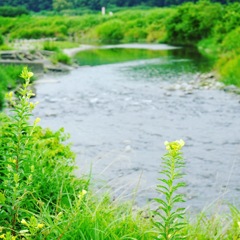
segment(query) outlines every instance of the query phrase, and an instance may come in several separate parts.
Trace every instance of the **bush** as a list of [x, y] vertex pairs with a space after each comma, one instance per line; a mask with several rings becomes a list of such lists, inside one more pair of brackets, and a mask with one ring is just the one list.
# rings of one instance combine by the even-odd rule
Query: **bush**
[[217, 21], [222, 19], [223, 9], [220, 4], [213, 4], [204, 1], [200, 1], [200, 2], [196, 4], [190, 3], [183, 4], [182, 6], [178, 7], [176, 12], [169, 18], [166, 24], [167, 34], [167, 41], [171, 43], [177, 44], [188, 45], [194, 45], [203, 38], [207, 38], [212, 32], [213, 27]]
[[217, 65], [217, 69], [220, 74], [220, 78], [225, 84], [230, 85], [235, 85], [239, 87], [240, 87], [240, 56], [236, 53], [232, 53], [225, 57], [223, 57], [218, 61]]
[[1, 7], [0, 8], [0, 16], [7, 17], [15, 17], [23, 15], [29, 15], [29, 11], [24, 7], [19, 7], [21, 6], [16, 7], [8, 6], [3, 6]]
[[123, 22], [119, 20], [110, 20], [98, 26], [96, 29], [97, 34], [100, 41], [100, 42], [105, 43], [115, 43], [119, 42], [123, 39], [124, 35], [124, 22]]
[[239, 51], [240, 53], [240, 43], [239, 39], [240, 33], [240, 27], [237, 27], [237, 28], [233, 30], [225, 36], [221, 44], [221, 48], [223, 52], [234, 51]]
[[51, 57], [51, 60], [53, 64], [57, 64], [59, 62], [67, 65], [71, 65], [72, 62], [70, 57], [66, 54], [59, 50], [60, 51], [56, 51]]

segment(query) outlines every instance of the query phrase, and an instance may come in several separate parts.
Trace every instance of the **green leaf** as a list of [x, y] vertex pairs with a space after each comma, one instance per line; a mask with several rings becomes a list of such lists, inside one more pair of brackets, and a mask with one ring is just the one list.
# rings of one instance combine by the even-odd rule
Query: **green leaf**
[[6, 200], [6, 198], [4, 194], [0, 192], [0, 204], [4, 204]]

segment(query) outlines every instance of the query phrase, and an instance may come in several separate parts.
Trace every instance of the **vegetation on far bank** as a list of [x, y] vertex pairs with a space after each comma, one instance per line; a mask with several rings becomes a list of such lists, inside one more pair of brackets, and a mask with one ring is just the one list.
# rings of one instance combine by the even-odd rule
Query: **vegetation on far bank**
[[[227, 84], [233, 84], [240, 87], [240, 61], [239, 57], [240, 47], [239, 43], [240, 21], [240, 3], [235, 3], [224, 5], [203, 0], [196, 3], [189, 2], [174, 8], [130, 9], [116, 12], [112, 15], [90, 14], [79, 16], [57, 16], [25, 15], [17, 17], [0, 17], [0, 49], [12, 48], [14, 41], [21, 39], [35, 39], [50, 38], [56, 40], [55, 45], [59, 42], [63, 42], [99, 44], [139, 42], [158, 43], [167, 43], [177, 45], [190, 45], [198, 47], [201, 53], [216, 59], [216, 64], [214, 68], [219, 75], [219, 79]], [[63, 59], [66, 63], [70, 64], [70, 60], [60, 53], [56, 53], [53, 62], [58, 58]], [[63, 43], [60, 48], [68, 48]], [[46, 48], [46, 44], [42, 48]]]

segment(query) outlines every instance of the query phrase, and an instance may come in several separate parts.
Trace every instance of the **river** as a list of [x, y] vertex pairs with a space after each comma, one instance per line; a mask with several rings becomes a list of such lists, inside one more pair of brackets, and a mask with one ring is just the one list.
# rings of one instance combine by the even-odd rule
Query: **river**
[[[182, 138], [186, 143], [183, 149], [186, 166], [184, 170], [187, 186], [184, 190], [187, 199], [186, 206], [190, 212], [198, 212], [204, 209], [226, 209], [226, 203], [239, 204], [240, 188], [239, 184], [240, 160], [240, 96], [212, 87], [196, 87], [195, 83], [202, 72], [207, 70], [206, 60], [189, 52], [158, 46], [157, 50], [151, 45], [131, 45], [124, 50], [135, 48], [128, 61], [123, 61], [120, 53], [114, 48], [116, 58], [115, 63], [103, 62], [104, 54], [99, 56], [89, 50], [84, 52], [82, 56], [88, 56], [86, 61], [78, 68], [65, 75], [46, 75], [36, 82], [37, 95], [36, 100], [40, 102], [33, 115], [42, 118], [41, 125], [55, 130], [61, 127], [65, 128], [66, 132], [71, 134], [72, 149], [77, 155], [78, 174], [89, 173], [92, 168], [93, 183], [110, 190], [115, 197], [127, 199], [135, 196], [137, 205], [143, 206], [158, 195], [155, 191], [161, 163], [161, 157], [165, 152], [164, 141], [171, 141]], [[144, 48], [152, 53], [142, 52], [140, 57], [132, 57], [135, 50]], [[106, 59], [113, 59], [112, 53], [108, 53]]]

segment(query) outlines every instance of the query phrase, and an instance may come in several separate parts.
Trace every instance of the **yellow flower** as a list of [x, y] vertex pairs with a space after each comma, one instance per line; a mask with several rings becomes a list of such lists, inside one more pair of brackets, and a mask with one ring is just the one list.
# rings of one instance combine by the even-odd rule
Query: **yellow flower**
[[35, 119], [34, 123], [35, 125], [41, 121], [41, 119], [39, 117]]
[[83, 196], [87, 194], [87, 191], [83, 189], [81, 192], [79, 192], [78, 198], [82, 198]]
[[34, 74], [33, 73], [28, 71], [27, 67], [24, 67], [21, 74], [20, 73], [20, 77], [26, 80], [28, 79], [29, 80]]
[[28, 224], [25, 219], [22, 219], [21, 222], [22, 224], [28, 226]]
[[87, 191], [83, 189], [82, 192], [83, 197], [86, 193], [87, 195]]
[[181, 149], [185, 144], [185, 142], [181, 139], [179, 140], [178, 140], [171, 142], [165, 141], [164, 143], [166, 147], [166, 150], [170, 151], [174, 151], [176, 152], [180, 150], [181, 150]]
[[0, 239], [5, 239], [5, 234], [1, 234], [0, 237]]
[[44, 227], [44, 224], [39, 223], [37, 226], [38, 229], [40, 229]]
[[31, 107], [29, 108], [34, 108], [34, 106], [33, 102], [30, 102], [29, 106]]

